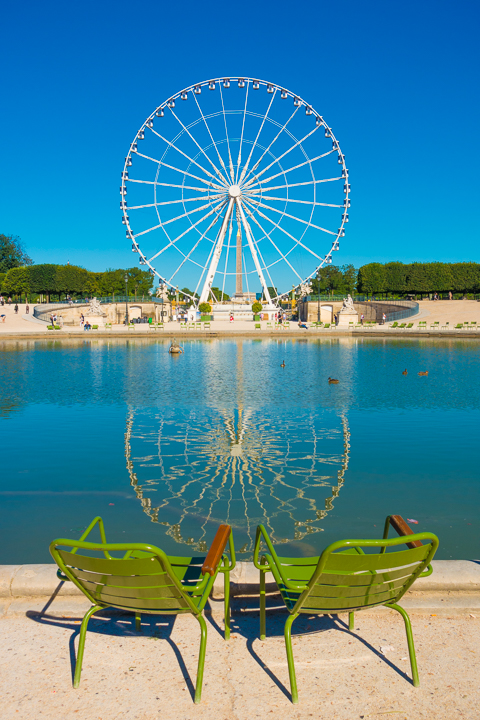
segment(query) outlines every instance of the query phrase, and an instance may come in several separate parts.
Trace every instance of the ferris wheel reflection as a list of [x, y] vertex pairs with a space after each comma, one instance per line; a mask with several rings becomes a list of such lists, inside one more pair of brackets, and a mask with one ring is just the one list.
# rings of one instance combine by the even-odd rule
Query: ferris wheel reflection
[[[143, 410], [129, 408], [125, 440], [125, 457], [131, 485], [144, 511], [153, 522], [165, 526], [167, 534], [177, 542], [187, 544], [202, 552], [208, 547], [205, 538], [209, 524], [230, 523], [240, 544], [239, 552], [251, 552], [257, 524], [261, 522], [267, 527], [275, 543], [299, 542], [307, 535], [322, 531], [322, 521], [331, 510], [344, 485], [350, 451], [350, 432], [346, 416], [340, 415], [337, 428], [319, 427], [319, 417], [310, 416], [310, 426], [303, 426], [302, 439], [293, 439], [287, 435], [290, 428], [279, 428], [252, 412], [239, 410], [232, 414], [224, 413], [209, 418], [196, 412], [180, 420], [166, 412], [156, 416], [156, 426], [148, 428], [151, 420]], [[331, 445], [342, 445], [342, 453], [331, 452]], [[152, 444], [157, 452], [150, 452]]]

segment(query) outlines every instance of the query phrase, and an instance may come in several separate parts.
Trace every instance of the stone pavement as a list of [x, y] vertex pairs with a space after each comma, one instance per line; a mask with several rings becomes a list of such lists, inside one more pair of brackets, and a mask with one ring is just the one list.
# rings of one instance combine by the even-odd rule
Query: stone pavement
[[22, 719], [143, 720], [248, 720], [260, 718], [343, 720], [395, 718], [413, 720], [451, 720], [458, 717], [478, 720], [480, 713], [479, 667], [480, 618], [411, 615], [421, 684], [419, 688], [412, 687], [403, 621], [397, 613], [357, 614], [355, 631], [349, 633], [346, 616], [320, 618], [303, 616], [295, 621], [293, 645], [299, 691], [299, 705], [291, 705], [283, 632], [285, 614], [274, 614], [267, 618], [267, 641], [258, 640], [258, 613], [234, 613], [230, 642], [223, 641], [221, 613], [207, 615], [208, 638], [202, 704], [193, 705], [200, 628], [193, 617], [142, 616], [142, 632], [135, 632], [132, 616], [106, 612], [91, 621], [87, 638], [80, 689], [72, 690], [72, 676], [80, 615], [53, 616], [47, 607], [44, 614], [0, 619], [0, 683], [2, 720]]

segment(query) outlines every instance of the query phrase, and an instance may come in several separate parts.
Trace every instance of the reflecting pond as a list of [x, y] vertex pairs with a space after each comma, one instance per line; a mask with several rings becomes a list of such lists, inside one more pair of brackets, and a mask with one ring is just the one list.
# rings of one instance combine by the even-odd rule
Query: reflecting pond
[[[435, 531], [441, 540], [438, 558], [478, 558], [479, 502], [478, 438], [480, 426], [479, 341], [455, 339], [304, 338], [292, 341], [279, 338], [185, 340], [185, 354], [170, 356], [166, 339], [0, 341], [0, 426], [2, 445], [0, 496], [2, 512], [0, 563], [49, 562], [48, 542], [55, 537], [78, 537], [95, 514], [105, 517], [108, 541], [146, 541], [177, 555], [207, 548], [220, 521], [232, 524], [240, 559], [250, 559], [257, 523], [265, 524], [285, 555], [317, 553], [329, 542], [343, 538], [380, 536], [386, 514], [398, 513], [418, 521], [417, 529]], [[339, 378], [339, 384], [328, 384], [328, 376]], [[428, 369], [428, 378], [417, 374]]]

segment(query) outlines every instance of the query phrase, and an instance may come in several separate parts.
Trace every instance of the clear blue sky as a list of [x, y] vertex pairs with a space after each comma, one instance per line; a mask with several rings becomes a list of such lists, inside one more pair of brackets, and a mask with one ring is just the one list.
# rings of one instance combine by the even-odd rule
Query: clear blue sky
[[219, 76], [246, 76], [272, 80], [296, 92], [323, 114], [335, 132], [347, 157], [352, 188], [350, 222], [336, 262], [360, 264], [371, 261], [402, 260], [480, 261], [478, 202], [479, 118], [479, 6], [477, 2], [360, 2], [354, 0], [332, 3], [299, 0], [293, 3], [253, 2], [132, 2], [104, 0], [76, 3], [27, 1], [3, 5], [2, 26], [0, 232], [19, 235], [34, 262], [68, 262], [94, 270], [135, 265], [121, 220], [119, 205], [120, 175], [129, 142], [151, 111], [171, 94], [196, 81]]

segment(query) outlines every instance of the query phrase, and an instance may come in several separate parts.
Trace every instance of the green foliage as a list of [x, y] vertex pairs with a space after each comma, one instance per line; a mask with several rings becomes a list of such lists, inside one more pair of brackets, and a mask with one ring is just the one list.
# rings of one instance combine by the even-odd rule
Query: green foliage
[[28, 271], [28, 267], [18, 267], [16, 268], [12, 268], [7, 271], [1, 284], [2, 292], [7, 295], [26, 295], [30, 290], [30, 285]]
[[262, 305], [259, 301], [255, 301], [252, 305], [252, 311], [255, 315], [261, 312], [262, 310]]
[[21, 243], [20, 238], [12, 235], [8, 236], [0, 233], [0, 272], [5, 273], [10, 269], [24, 266], [32, 264], [32, 260], [25, 252]]
[[31, 289], [34, 293], [40, 293], [45, 294], [48, 296], [57, 291], [56, 281], [56, 277], [58, 265], [50, 264], [40, 264], [38, 265], [33, 265], [28, 269]]
[[206, 315], [210, 314], [212, 309], [211, 305], [207, 302], [204, 302], [199, 305], [199, 309], [202, 314]]
[[[278, 289], [272, 286], [267, 286], [269, 294], [271, 299], [275, 299], [278, 295]], [[263, 293], [263, 299], [266, 300], [265, 293]]]
[[480, 291], [480, 264], [471, 262], [459, 263], [444, 263], [438, 262], [405, 264], [398, 262], [391, 262], [386, 264], [372, 263], [362, 266], [358, 272], [358, 291], [367, 294], [383, 293], [424, 295], [430, 293], [474, 293]]
[[31, 291], [49, 295], [53, 294], [79, 296], [105, 296], [113, 294], [125, 294], [125, 272], [127, 275], [127, 286], [128, 294], [148, 295], [148, 291], [153, 287], [153, 278], [151, 274], [138, 268], [111, 270], [103, 272], [91, 272], [81, 267], [65, 265], [42, 264], [44, 265], [33, 265], [28, 268], [23, 268], [28, 274]]
[[353, 265], [348, 264], [342, 266], [328, 265], [320, 269], [316, 277], [311, 280], [312, 294], [316, 295], [319, 294], [346, 295], [354, 293], [357, 281], [357, 272]]
[[225, 293], [221, 293], [223, 292], [217, 287], [213, 287], [212, 286], [211, 291], [214, 297], [217, 301], [221, 302], [225, 302], [230, 300], [230, 296]]

